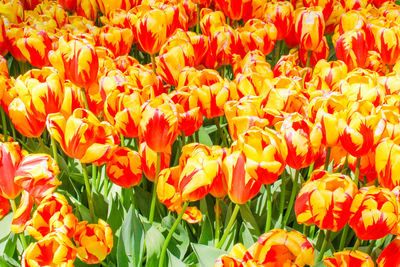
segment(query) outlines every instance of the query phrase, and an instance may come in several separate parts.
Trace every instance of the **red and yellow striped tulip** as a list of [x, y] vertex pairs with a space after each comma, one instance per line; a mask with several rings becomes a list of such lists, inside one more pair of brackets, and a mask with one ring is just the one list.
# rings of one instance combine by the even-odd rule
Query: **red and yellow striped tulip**
[[98, 39], [98, 43], [102, 46], [107, 48], [111, 50], [116, 57], [126, 55], [130, 52], [132, 46], [133, 40], [133, 35], [131, 30], [127, 28], [123, 29], [116, 27], [105, 26], [101, 28]]
[[344, 251], [334, 253], [332, 257], [328, 257], [324, 258], [323, 262], [326, 266], [331, 267], [351, 266], [360, 267], [374, 267], [375, 265], [371, 257], [367, 254], [363, 252], [357, 250], [355, 251], [348, 251], [344, 250]]
[[397, 225], [399, 214], [398, 202], [394, 193], [388, 189], [384, 188], [377, 188], [373, 186], [362, 188], [358, 191], [353, 200], [350, 210], [351, 214], [350, 216], [349, 225], [354, 231], [357, 237], [363, 240], [374, 240], [382, 238], [391, 232], [393, 228]]
[[4, 143], [0, 143], [0, 171], [2, 174], [2, 179], [0, 179], [0, 195], [7, 199], [15, 199], [20, 193], [22, 189], [18, 184], [16, 184], [14, 180], [17, 169], [25, 153], [19, 146], [16, 142], [8, 142]]
[[119, 147], [114, 150], [111, 159], [106, 165], [106, 172], [109, 179], [114, 183], [122, 187], [127, 188], [137, 185], [141, 181], [142, 175], [142, 164], [141, 158], [138, 152], [132, 150], [126, 147]]
[[42, 30], [39, 31], [27, 28], [25, 29], [23, 38], [18, 39], [14, 45], [16, 45], [26, 60], [32, 65], [36, 67], [41, 68], [49, 65], [48, 52], [53, 49], [51, 40], [46, 31]]
[[380, 185], [387, 188], [392, 189], [397, 186], [400, 186], [400, 177], [396, 175], [397, 171], [400, 168], [399, 161], [397, 160], [400, 155], [400, 147], [399, 138], [395, 138], [394, 140], [390, 139], [384, 139], [380, 142], [376, 148], [375, 153], [375, 167], [377, 175], [378, 180]]
[[245, 11], [244, 8], [246, 4], [246, 2], [249, 2], [249, 0], [215, 0], [216, 7], [220, 10], [222, 10], [231, 20], [236, 21], [241, 19]]
[[219, 66], [228, 65], [232, 63], [232, 58], [233, 54], [238, 53], [240, 45], [240, 39], [238, 32], [234, 29], [227, 25], [216, 27], [211, 31], [209, 38], [210, 42], [209, 51], [208, 57], [212, 59], [212, 62], [215, 62], [215, 64], [211, 64], [211, 68]]
[[400, 237], [397, 237], [383, 249], [377, 261], [379, 267], [383, 267], [396, 266], [400, 265]]
[[0, 195], [0, 220], [4, 218], [3, 217], [9, 213], [10, 209], [10, 205], [9, 200], [5, 198]]
[[393, 65], [397, 63], [400, 58], [400, 28], [397, 23], [392, 25], [388, 24], [382, 27], [374, 24], [371, 24], [370, 30], [373, 35], [375, 42], [375, 46], [377, 51], [380, 55], [384, 64], [389, 65]]
[[[329, 47], [325, 36], [324, 36], [319, 44], [316, 49], [311, 51], [310, 64], [311, 67], [313, 67], [321, 60], [326, 60], [329, 54]], [[308, 51], [302, 46], [300, 46], [299, 51], [299, 57], [300, 61], [303, 66], [306, 66], [307, 61]]]
[[220, 11], [214, 11], [210, 9], [204, 7], [201, 11], [201, 19], [200, 24], [202, 33], [207, 36], [211, 36], [211, 35], [215, 28], [219, 27], [220, 26], [224, 26], [225, 24], [226, 19], [224, 13]]
[[348, 176], [337, 173], [331, 174], [323, 170], [317, 170], [312, 173], [310, 178], [299, 191], [295, 204], [295, 211], [298, 224], [315, 225], [320, 229], [329, 230], [336, 232], [342, 229], [346, 224], [350, 216], [350, 206], [358, 189], [355, 183]]
[[289, 1], [275, 1], [273, 2], [269, 2], [265, 7], [264, 15], [266, 19], [270, 20], [275, 26], [277, 30], [277, 36], [276, 40], [282, 40], [288, 35], [290, 30], [293, 26], [294, 9], [292, 5]]
[[262, 53], [266, 55], [270, 53], [274, 48], [277, 37], [277, 30], [274, 24], [270, 22], [265, 23], [261, 20], [257, 19], [248, 20], [244, 26], [238, 30], [241, 42], [243, 46], [246, 53], [250, 51], [258, 50], [262, 52]]
[[317, 6], [318, 7], [313, 7], [296, 9], [294, 13], [294, 25], [296, 36], [300, 43], [300, 46], [307, 50], [315, 50], [319, 45], [322, 39], [324, 33], [325, 27], [325, 23], [324, 18], [322, 12], [322, 8]]
[[[156, 152], [150, 148], [149, 147], [146, 142], [142, 142], [141, 144], [140, 142], [139, 153], [142, 160], [142, 169], [147, 179], [153, 182], [155, 180], [156, 170], [157, 152]], [[161, 154], [161, 159], [160, 170], [162, 170], [169, 167], [170, 163], [171, 154], [171, 150], [166, 152], [160, 152]]]
[[338, 38], [335, 44], [335, 49], [338, 60], [342, 60], [347, 66], [350, 71], [357, 67], [365, 67], [368, 54], [368, 45], [366, 37], [364, 31], [358, 30], [351, 30], [347, 31]]

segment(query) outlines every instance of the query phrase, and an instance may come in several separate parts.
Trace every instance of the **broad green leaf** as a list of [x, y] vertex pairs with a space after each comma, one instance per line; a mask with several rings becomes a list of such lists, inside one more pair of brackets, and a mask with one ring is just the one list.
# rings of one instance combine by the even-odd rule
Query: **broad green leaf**
[[123, 220], [124, 215], [123, 210], [124, 209], [120, 206], [119, 199], [116, 197], [110, 198], [109, 196], [109, 200], [110, 206], [108, 210], [107, 222], [113, 230], [114, 231], [115, 231], [121, 227]]
[[139, 219], [136, 215], [135, 211], [130, 208], [123, 222], [118, 242], [117, 255], [117, 260], [118, 266], [129, 266], [138, 267], [142, 265], [142, 261], [144, 238], [144, 231], [143, 226]]
[[[175, 256], [181, 260], [182, 260], [188, 248], [190, 242], [189, 237], [187, 232], [184, 228], [180, 223], [174, 232], [172, 238], [169, 243], [168, 246], [168, 250]], [[163, 219], [161, 225], [166, 229], [163, 232], [164, 237], [168, 236], [169, 231], [174, 223], [175, 222], [175, 218], [171, 215], [170, 215], [164, 218]]]
[[186, 264], [172, 254], [171, 252], [167, 251], [168, 259], [169, 257], [169, 262], [168, 266], [177, 267], [186, 267]]
[[199, 266], [202, 267], [209, 267], [213, 266], [215, 262], [218, 258], [221, 255], [226, 254], [226, 252], [222, 250], [213, 247], [207, 246], [201, 244], [197, 244], [191, 243], [192, 247], [196, 255], [199, 262]]
[[260, 229], [255, 218], [254, 217], [252, 212], [247, 204], [242, 204], [244, 205], [240, 205], [240, 213], [243, 220], [243, 224], [245, 224], [250, 233], [257, 238], [260, 236]]
[[2, 220], [0, 220], [0, 240], [3, 240], [3, 238], [7, 238], [9, 234], [11, 231], [11, 224], [13, 217], [13, 213], [11, 212], [4, 216]]
[[[213, 144], [213, 143], [209, 135], [209, 133], [202, 125], [199, 130], [199, 142], [208, 146], [212, 146]], [[215, 129], [216, 131], [216, 128], [214, 125]]]
[[247, 227], [248, 226], [244, 223], [243, 223], [240, 228], [239, 233], [239, 242], [243, 244], [246, 248], [250, 247], [259, 239], [255, 237]]
[[104, 194], [99, 193], [95, 191], [92, 192], [92, 197], [95, 215], [99, 218], [105, 220], [107, 219], [108, 209], [108, 201], [105, 197]]
[[146, 265], [147, 267], [151, 267], [158, 266], [159, 259], [164, 241], [166, 241], [164, 237], [157, 227], [153, 225], [146, 231], [145, 238], [146, 248], [147, 258]]
[[214, 242], [214, 229], [208, 215], [205, 215], [205, 219], [203, 219], [201, 229], [200, 237], [198, 242], [201, 244], [212, 246]]

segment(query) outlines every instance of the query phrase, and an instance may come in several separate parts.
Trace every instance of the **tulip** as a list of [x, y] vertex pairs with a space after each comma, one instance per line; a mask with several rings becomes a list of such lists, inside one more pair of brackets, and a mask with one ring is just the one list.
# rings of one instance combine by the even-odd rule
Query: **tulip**
[[99, 35], [99, 39], [98, 41], [100, 45], [105, 47], [111, 50], [116, 57], [126, 55], [130, 52], [133, 41], [133, 35], [130, 29], [123, 29], [114, 27], [105, 26], [101, 28]]
[[172, 101], [167, 95], [164, 94], [147, 102], [142, 107], [142, 116], [139, 129], [139, 136], [141, 140], [146, 142], [149, 148], [157, 152], [166, 152], [170, 151], [172, 144], [175, 140], [178, 134], [178, 115], [175, 104]]
[[[323, 38], [316, 49], [312, 51], [311, 52], [309, 66], [313, 67], [314, 66], [321, 60], [326, 60], [329, 54], [329, 47], [325, 36]], [[308, 54], [306, 49], [305, 48], [301, 46], [299, 49], [299, 55], [300, 61], [303, 66], [306, 66]]]
[[89, 224], [85, 221], [81, 222], [77, 225], [75, 233], [73, 237], [74, 241], [77, 246], [77, 254], [79, 259], [88, 264], [97, 264], [103, 261], [110, 252], [113, 246], [113, 235], [111, 227], [103, 220], [99, 219], [97, 224]]
[[0, 55], [4, 55], [7, 54], [8, 50], [7, 36], [6, 33], [5, 23], [3, 17], [1, 17], [0, 22]]
[[55, 194], [50, 194], [44, 198], [34, 212], [31, 220], [27, 223], [26, 230], [31, 236], [37, 240], [41, 240], [45, 238], [49, 233], [56, 232], [62, 233], [69, 238], [71, 238], [75, 232], [75, 228], [78, 223], [78, 220], [72, 212], [72, 207], [68, 203], [64, 196], [57, 193], [53, 193]]
[[210, 50], [208, 55], [215, 63], [212, 67], [227, 65], [231, 64], [232, 60], [232, 55], [238, 52], [240, 41], [238, 32], [227, 25], [216, 27], [211, 31], [209, 38], [210, 42], [210, 47], [209, 45]]
[[61, 233], [53, 233], [48, 235], [43, 239], [35, 243], [31, 243], [25, 250], [22, 256], [21, 263], [23, 267], [34, 266], [49, 266], [54, 265], [70, 267], [74, 266], [74, 262], [76, 258], [77, 250], [68, 237]]
[[290, 266], [294, 265], [297, 266], [314, 265], [314, 259], [315, 255], [314, 250], [310, 242], [301, 234], [295, 231], [288, 232], [280, 229], [274, 229], [260, 236], [258, 240], [252, 248], [252, 255], [257, 265], [265, 265], [272, 264], [275, 266]]
[[355, 232], [357, 237], [363, 240], [374, 240], [379, 239], [387, 235], [397, 224], [399, 213], [398, 203], [394, 193], [385, 188], [376, 188], [374, 185], [369, 187], [365, 187], [360, 189], [355, 196], [350, 209], [350, 214], [349, 225]]
[[296, 36], [300, 43], [300, 46], [307, 50], [307, 51], [314, 50], [318, 47], [322, 39], [325, 28], [325, 22], [323, 18], [322, 9], [321, 7], [312, 7], [308, 8], [295, 9], [294, 17], [294, 24]]
[[107, 16], [113, 11], [118, 9], [129, 10], [135, 2], [136, 1], [122, 0], [117, 0], [113, 1], [105, 0], [96, 0], [97, 5], [102, 14], [106, 15]]
[[20, 193], [22, 189], [18, 184], [16, 184], [14, 180], [16, 171], [23, 157], [23, 152], [17, 143], [13, 142], [8, 142], [6, 143], [0, 143], [0, 173], [2, 173], [2, 179], [0, 179], [0, 195], [7, 199], [15, 199]]
[[66, 117], [60, 113], [50, 114], [46, 122], [48, 131], [52, 137], [59, 143], [65, 154], [73, 158], [79, 159], [83, 163], [92, 163], [96, 165], [101, 165], [109, 160], [110, 154], [119, 142], [119, 139], [115, 135], [114, 131], [110, 124], [106, 122], [101, 122], [96, 118], [94, 114], [89, 111], [82, 109], [76, 109], [70, 117]]
[[332, 13], [334, 8], [334, 2], [336, 1], [330, 0], [303, 0], [303, 5], [306, 7], [318, 6], [322, 7], [322, 12], [324, 16], [325, 20], [329, 20], [328, 19]]
[[9, 199], [3, 198], [5, 197], [0, 196], [0, 220], [6, 215], [9, 213], [10, 209], [10, 204], [8, 200]]
[[384, 267], [389, 266], [398, 266], [400, 263], [399, 250], [400, 252], [400, 238], [396, 237], [391, 243], [384, 248], [379, 257], [377, 260], [378, 266]]
[[322, 78], [327, 84], [332, 91], [336, 88], [340, 81], [346, 77], [348, 71], [347, 66], [343, 61], [331, 61], [329, 62], [323, 59], [323, 60], [318, 61], [314, 68], [313, 75], [314, 76], [318, 76]]
[[74, 0], [77, 1], [77, 7], [73, 10], [75, 10], [77, 15], [81, 17], [85, 18], [92, 21], [96, 21], [98, 18], [98, 7], [96, 1], [97, 0]]
[[202, 9], [201, 12], [201, 19], [200, 24], [202, 33], [207, 36], [211, 36], [211, 32], [216, 28], [220, 26], [224, 26], [226, 21], [224, 13], [220, 11], [214, 11], [210, 9]]
[[[142, 160], [142, 169], [147, 179], [153, 182], [155, 180], [156, 174], [156, 170], [157, 152], [156, 152], [150, 148], [148, 146], [146, 142], [142, 142], [141, 144], [140, 142], [139, 153]], [[169, 167], [170, 164], [171, 152], [169, 151], [165, 152], [161, 152], [161, 156], [160, 171], [164, 169]]]
[[265, 60], [265, 55], [258, 50], [253, 50], [255, 51], [249, 51], [243, 59], [239, 56], [235, 56], [233, 59], [233, 70], [236, 77], [239, 74], [245, 74], [253, 72], [260, 73], [262, 73], [264, 76], [272, 79], [273, 75], [270, 64]]
[[375, 167], [377, 174], [377, 178], [381, 186], [391, 189], [395, 187], [400, 185], [400, 179], [396, 174], [399, 167], [398, 161], [396, 160], [400, 152], [399, 139], [397, 138], [393, 140], [389, 139], [385, 139], [380, 142], [376, 148], [375, 153]]
[[398, 25], [389, 26], [389, 25], [382, 27], [372, 24], [371, 25], [371, 31], [375, 40], [375, 44], [377, 51], [381, 56], [383, 63], [389, 65], [393, 65], [399, 61], [400, 57], [400, 29]]
[[141, 157], [140, 157], [139, 153], [128, 148], [124, 147], [118, 147], [114, 152], [109, 162], [107, 162], [106, 169], [107, 175], [112, 182], [122, 187], [127, 188], [137, 185], [141, 181], [142, 175]]
[[293, 18], [294, 10], [292, 4], [289, 2], [284, 2], [278, 1], [276, 2], [271, 2], [266, 5], [265, 12], [265, 17], [271, 21], [275, 26], [277, 30], [277, 40], [282, 40], [288, 35], [293, 23]]
[[215, 0], [216, 4], [228, 17], [234, 21], [240, 20], [242, 18], [244, 10], [245, 3], [250, 1], [246, 0]]
[[372, 4], [372, 0], [340, 0], [341, 3], [344, 8], [345, 6], [345, 10], [347, 11], [352, 10], [360, 10], [367, 7], [371, 2]]
[[251, 176], [246, 170], [246, 158], [243, 152], [239, 151], [235, 151], [229, 155], [224, 159], [222, 167], [223, 169], [225, 179], [224, 183], [227, 188], [228, 195], [232, 202], [238, 204], [243, 204], [254, 197], [259, 191], [261, 187], [262, 183], [257, 179]]
[[374, 267], [375, 265], [371, 257], [367, 254], [363, 252], [357, 250], [355, 251], [348, 251], [344, 250], [344, 251], [334, 253], [332, 257], [326, 257], [323, 261], [323, 263], [327, 265], [329, 267], [350, 266], [369, 267]]
[[357, 67], [363, 67], [365, 66], [368, 54], [368, 46], [365, 33], [359, 30], [352, 30], [346, 32], [342, 35], [339, 38], [336, 42], [335, 46], [335, 50], [337, 55], [338, 60], [341, 60], [347, 64], [349, 70], [352, 70]]
[[273, 50], [277, 36], [277, 29], [273, 23], [266, 23], [260, 20], [256, 19], [252, 19], [247, 21], [244, 27], [240, 28], [239, 35], [240, 33], [240, 39], [243, 45], [246, 52], [257, 50], [261, 51], [265, 55], [269, 54]]
[[350, 206], [358, 189], [354, 182], [348, 176], [341, 174], [331, 174], [326, 171], [315, 170], [312, 174], [310, 178], [303, 186], [298, 194], [295, 204], [295, 211], [298, 223], [301, 224], [311, 225], [315, 224], [319, 228], [325, 230], [329, 230], [336, 232], [342, 229], [346, 224], [350, 216]]
[[22, 192], [19, 204], [17, 208], [14, 212], [13, 219], [11, 225], [11, 232], [16, 233], [23, 233], [30, 218], [31, 212], [32, 214], [32, 209], [35, 202], [32, 196], [26, 191], [22, 191]]

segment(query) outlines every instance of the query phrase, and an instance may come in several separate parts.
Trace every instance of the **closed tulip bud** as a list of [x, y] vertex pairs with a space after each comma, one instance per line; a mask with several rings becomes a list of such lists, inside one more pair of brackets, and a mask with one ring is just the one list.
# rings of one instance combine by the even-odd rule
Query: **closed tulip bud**
[[277, 127], [282, 134], [286, 142], [288, 149], [288, 155], [286, 159], [286, 163], [291, 167], [295, 169], [300, 169], [306, 167], [310, 165], [316, 160], [319, 151], [321, 147], [322, 138], [322, 134], [306, 119], [302, 118], [299, 114], [294, 114], [293, 116], [289, 116], [281, 123]]
[[41, 240], [35, 243], [31, 243], [25, 250], [22, 256], [21, 264], [23, 267], [36, 266], [54, 265], [70, 267], [74, 266], [74, 264], [77, 254], [77, 250], [76, 248], [68, 237], [61, 233], [51, 233]]
[[200, 24], [202, 33], [207, 36], [211, 36], [211, 32], [216, 28], [220, 26], [224, 26], [225, 24], [226, 19], [224, 13], [220, 11], [214, 11], [210, 9], [202, 9], [201, 12], [201, 19]]
[[7, 54], [9, 48], [7, 40], [6, 30], [5, 23], [3, 17], [1, 17], [0, 20], [0, 55], [4, 55]]
[[249, 51], [243, 59], [239, 56], [235, 57], [233, 60], [233, 70], [236, 77], [239, 74], [245, 74], [253, 72], [260, 73], [262, 73], [264, 76], [272, 79], [273, 78], [273, 74], [271, 69], [271, 65], [265, 60], [265, 55], [258, 50], [253, 50], [255, 51]]
[[35, 30], [25, 30], [23, 38], [17, 40], [16, 44], [18, 48], [22, 54], [30, 64], [36, 67], [41, 68], [45, 66], [49, 65], [48, 54], [49, 51], [52, 50], [52, 41], [44, 30], [37, 31]]
[[159, 9], [153, 9], [146, 13], [141, 17], [137, 21], [135, 25], [135, 39], [137, 39], [140, 45], [145, 52], [151, 55], [154, 55], [160, 51], [161, 47], [167, 39], [167, 17], [165, 12]]
[[10, 209], [10, 204], [8, 200], [8, 199], [5, 198], [0, 195], [0, 220], [4, 218], [3, 217], [9, 213]]
[[351, 10], [343, 14], [340, 18], [340, 19], [337, 30], [334, 30], [340, 35], [341, 35], [348, 31], [354, 30], [365, 31], [366, 31], [367, 27], [366, 22], [366, 18], [364, 14], [360, 11], [355, 10]]
[[271, 86], [271, 80], [267, 79], [267, 77], [262, 74], [256, 73], [250, 73], [246, 74], [238, 74], [234, 81], [237, 85], [237, 89], [239, 97], [241, 98], [245, 96], [252, 95], [260, 96], [264, 97], [269, 93]]
[[291, 28], [293, 24], [293, 19], [294, 11], [293, 7], [291, 3], [287, 1], [281, 2], [283, 1], [278, 1], [274, 2], [270, 2], [266, 5], [265, 12], [265, 17], [271, 21], [275, 26], [277, 30], [277, 40], [282, 40], [288, 35]]
[[353, 10], [361, 10], [365, 8], [370, 4], [371, 4], [373, 0], [340, 0], [340, 1], [343, 7], [344, 6], [346, 11]]
[[377, 188], [374, 186], [361, 188], [355, 196], [350, 209], [351, 214], [350, 216], [349, 225], [355, 232], [357, 237], [363, 240], [374, 240], [379, 239], [389, 234], [396, 225], [398, 221], [399, 211], [397, 199], [393, 192], [385, 188]]
[[261, 181], [251, 176], [246, 170], [246, 158], [242, 151], [235, 151], [229, 155], [224, 159], [222, 167], [223, 169], [225, 181], [224, 183], [227, 188], [228, 195], [232, 202], [238, 204], [244, 204], [258, 194], [259, 191], [262, 185]]
[[[329, 47], [325, 36], [324, 36], [317, 48], [311, 52], [310, 62], [310, 66], [313, 67], [321, 60], [326, 60], [329, 54]], [[299, 58], [302, 65], [305, 66], [307, 61], [307, 59], [308, 51], [301, 46], [299, 49]]]
[[75, 228], [78, 223], [78, 220], [72, 212], [72, 207], [68, 203], [68, 202], [63, 195], [56, 193], [52, 193], [54, 194], [50, 194], [43, 199], [32, 215], [32, 219], [28, 223], [26, 227], [27, 232], [34, 238], [37, 240], [41, 240], [50, 233], [55, 232], [59, 232], [64, 234], [69, 238], [71, 238], [75, 232]]
[[[142, 161], [142, 169], [147, 179], [153, 182], [155, 180], [156, 170], [157, 152], [156, 152], [147, 146], [146, 142], [141, 142], [140, 145], [139, 151]], [[165, 152], [161, 152], [161, 159], [160, 170], [162, 170], [169, 167], [170, 164], [171, 152], [169, 151]]]
[[350, 216], [350, 206], [358, 189], [355, 183], [348, 176], [341, 174], [331, 174], [326, 171], [315, 170], [312, 174], [310, 178], [303, 186], [299, 192], [295, 204], [295, 211], [298, 224], [315, 225], [320, 229], [329, 230], [336, 232], [342, 229], [346, 224]]
[[106, 169], [107, 175], [112, 182], [122, 187], [127, 188], [137, 185], [141, 181], [142, 175], [141, 157], [140, 157], [139, 153], [128, 148], [124, 147], [119, 147], [114, 151], [110, 161], [107, 162]]
[[260, 20], [256, 19], [252, 19], [248, 21], [243, 27], [239, 29], [240, 39], [243, 45], [246, 52], [257, 50], [261, 51], [265, 55], [269, 54], [273, 50], [277, 36], [277, 30], [274, 24], [270, 22], [266, 23]]
[[130, 52], [132, 46], [133, 40], [133, 35], [131, 29], [123, 29], [114, 27], [105, 26], [101, 28], [99, 35], [99, 44], [111, 50], [116, 57], [126, 55]]
[[205, 117], [209, 119], [220, 116], [224, 115], [224, 105], [227, 101], [237, 99], [237, 90], [235, 84], [232, 82], [225, 81], [221, 81], [213, 84], [209, 86], [204, 85], [194, 90], [194, 94], [198, 97], [200, 104], [201, 110]]
[[209, 57], [213, 58], [218, 66], [227, 65], [231, 64], [232, 60], [232, 55], [238, 52], [239, 45], [240, 41], [238, 32], [234, 29], [227, 25], [222, 26], [218, 27], [216, 26], [209, 37], [210, 39], [210, 48]]
[[96, 165], [101, 165], [109, 160], [110, 154], [119, 142], [118, 138], [115, 134], [114, 130], [110, 124], [106, 122], [100, 122], [94, 114], [89, 111], [82, 109], [76, 109], [71, 116], [67, 117], [59, 113], [49, 115], [46, 124], [50, 135], [59, 143], [65, 154], [73, 158], [79, 159], [83, 163], [92, 163]]
[[264, 184], [273, 184], [283, 172], [285, 167], [285, 161], [288, 153], [286, 144], [282, 136], [276, 132], [267, 128], [263, 130], [256, 128], [252, 128], [240, 135], [237, 142], [237, 149], [242, 151], [246, 158], [246, 172], [252, 177]]
[[315, 50], [321, 42], [324, 33], [325, 27], [325, 22], [323, 16], [321, 7], [312, 7], [308, 8], [304, 8], [296, 9], [294, 16], [294, 24], [296, 36], [300, 43], [300, 46], [307, 50]]
[[249, 1], [250, 0], [216, 0], [216, 6], [225, 13], [228, 17], [234, 21], [239, 20], [242, 18], [244, 10], [245, 3]]
[[73, 40], [68, 42], [60, 41], [60, 47], [54, 52], [49, 52], [49, 58], [50, 62], [58, 71], [61, 75], [79, 87], [89, 87], [97, 78], [99, 62], [97, 54], [93, 46], [77, 40]]
[[314, 76], [318, 76], [322, 78], [332, 90], [333, 91], [335, 91], [335, 89], [340, 81], [346, 77], [348, 70], [347, 65], [342, 61], [331, 61], [329, 62], [325, 60], [321, 60], [319, 61], [318, 61], [314, 68], [313, 75]]
[[123, 73], [125, 73], [129, 67], [134, 65], [139, 64], [138, 60], [128, 55], [126, 55], [122, 56], [116, 57], [114, 61], [116, 65], [117, 69], [118, 69]]
[[324, 258], [323, 263], [327, 265], [329, 267], [336, 267], [347, 266], [352, 265], [350, 266], [369, 267], [374, 267], [375, 265], [371, 257], [367, 254], [363, 252], [357, 250], [355, 251], [348, 251], [344, 250], [344, 251], [334, 253], [332, 257], [328, 257]]
[[382, 267], [397, 266], [400, 264], [400, 237], [397, 237], [383, 249], [378, 259], [377, 260], [378, 266]]
[[13, 219], [11, 225], [11, 232], [16, 233], [23, 233], [31, 215], [33, 206], [35, 202], [34, 198], [26, 191], [22, 191], [21, 197], [19, 203], [19, 204], [13, 216]]
[[252, 254], [255, 262], [259, 265], [266, 265], [271, 264], [275, 266], [297, 266], [302, 267], [306, 265], [314, 265], [315, 252], [311, 244], [305, 236], [295, 231], [288, 232], [281, 229], [275, 229], [261, 235], [258, 240], [252, 248]]
[[383, 63], [389, 65], [393, 65], [399, 61], [400, 57], [400, 27], [396, 24], [392, 26], [390, 24], [386, 26], [382, 27], [377, 26], [373, 25], [370, 29], [372, 33], [375, 40], [375, 45], [382, 59]]
[[335, 49], [338, 60], [341, 60], [347, 64], [349, 70], [352, 70], [357, 67], [365, 67], [368, 54], [368, 46], [365, 33], [359, 30], [352, 30], [346, 32], [340, 36], [336, 43]]
[[15, 173], [23, 157], [23, 152], [17, 143], [11, 142], [4, 143], [0, 143], [0, 171], [2, 174], [2, 179], [0, 179], [0, 195], [7, 199], [15, 199], [20, 193], [22, 189], [19, 185], [14, 182]]
[[165, 205], [169, 210], [174, 211], [180, 208], [183, 202], [181, 193], [178, 188], [179, 180], [182, 169], [180, 165], [174, 167], [162, 169], [158, 177], [157, 188], [157, 196], [160, 202]]
[[400, 167], [397, 158], [400, 152], [400, 147], [399, 138], [395, 138], [394, 140], [390, 139], [385, 139], [380, 142], [376, 148], [375, 153], [375, 167], [377, 174], [377, 178], [380, 185], [387, 188], [392, 189], [397, 186], [400, 186], [400, 177], [396, 176], [397, 171]]
[[324, 16], [325, 22], [329, 18], [333, 11], [335, 1], [331, 0], [303, 0], [303, 3], [304, 7], [308, 7], [319, 6], [322, 8], [322, 12]]
[[175, 104], [173, 102], [167, 95], [164, 94], [145, 103], [142, 108], [142, 116], [139, 129], [139, 136], [141, 140], [146, 142], [151, 149], [157, 152], [165, 152], [170, 151], [172, 144], [175, 140], [178, 134], [178, 115]]
[[72, 1], [77, 1], [76, 13], [77, 15], [87, 19], [89, 20], [96, 21], [97, 18], [98, 20], [98, 7], [96, 1], [97, 0], [74, 0]]
[[84, 262], [88, 264], [97, 264], [103, 261], [110, 252], [113, 246], [113, 233], [111, 227], [103, 220], [99, 219], [97, 224], [89, 224], [85, 221], [78, 224], [73, 238], [77, 246], [77, 250], [78, 258]]

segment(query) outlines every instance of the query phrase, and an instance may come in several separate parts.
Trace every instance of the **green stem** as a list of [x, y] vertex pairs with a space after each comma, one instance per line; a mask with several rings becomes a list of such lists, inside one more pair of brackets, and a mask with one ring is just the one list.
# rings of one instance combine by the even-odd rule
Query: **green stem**
[[318, 257], [316, 261], [317, 263], [321, 261], [325, 252], [327, 246], [330, 238], [331, 232], [330, 230], [326, 230], [326, 232], [324, 240], [318, 256]]
[[293, 183], [292, 190], [288, 206], [283, 220], [283, 225], [282, 223], [281, 229], [284, 229], [286, 226], [286, 224], [291, 213], [292, 209], [297, 193], [297, 187], [298, 179], [300, 174], [300, 170], [298, 169], [296, 169], [295, 175]]
[[220, 199], [218, 198], [216, 198], [216, 215], [215, 213], [216, 219], [216, 223], [215, 236], [214, 245], [217, 246], [219, 242], [220, 234], [220, 202], [219, 204]]
[[356, 251], [359, 247], [361, 243], [361, 239], [359, 238], [357, 238], [357, 240], [352, 250], [352, 251]]
[[236, 204], [236, 205], [229, 221], [227, 226], [221, 239], [217, 245], [216, 248], [221, 248], [224, 243], [226, 240], [233, 225], [236, 220], [236, 218], [240, 209], [240, 205], [238, 204]]
[[172, 237], [174, 232], [178, 226], [180, 222], [181, 221], [186, 209], [188, 206], [189, 202], [187, 200], [184, 204], [184, 205], [181, 212], [178, 217], [175, 221], [168, 234], [164, 242], [161, 253], [160, 258], [159, 265], [157, 266], [162, 267], [164, 267], [164, 263], [167, 249], [169, 243]]
[[98, 186], [97, 188], [98, 181], [97, 183], [98, 177], [97, 172], [98, 174], [98, 169], [96, 165], [92, 164], [92, 188], [93, 186], [96, 190], [97, 192], [98, 190]]
[[267, 184], [269, 185], [266, 185], [267, 195], [267, 216], [265, 228], [265, 233], [269, 231], [271, 229], [272, 215], [272, 197], [271, 188], [271, 184]]
[[356, 165], [355, 176], [354, 181], [358, 188], [358, 186], [360, 172], [361, 158], [359, 157], [358, 156]]
[[123, 147], [125, 146], [125, 139], [123, 135], [121, 133], [120, 138], [121, 141], [120, 146]]
[[90, 183], [89, 184], [89, 179], [87, 171], [87, 167], [85, 163], [81, 163], [85, 184], [87, 196], [89, 208], [90, 215], [93, 223], [94, 221], [95, 223], [95, 217], [93, 203], [92, 199]]
[[135, 190], [133, 185], [131, 188], [127, 188], [127, 189], [129, 192], [130, 197], [133, 210], [134, 213], [136, 209], [136, 205], [135, 196], [134, 198]]
[[315, 230], [316, 226], [315, 228], [315, 225], [311, 225], [309, 231], [309, 236], [312, 240], [314, 238]]
[[326, 153], [326, 157], [325, 161], [324, 170], [327, 170], [330, 162], [331, 148], [332, 147], [327, 147]]
[[58, 166], [60, 166], [58, 159], [57, 144], [54, 138], [51, 135], [51, 143], [52, 147], [53, 157]]
[[4, 138], [4, 142], [7, 142], [8, 135], [7, 126], [6, 118], [6, 114], [3, 108], [1, 107], [0, 111], [1, 113], [2, 125]]
[[197, 4], [197, 17], [196, 32], [198, 34], [200, 34], [200, 15], [201, 11], [200, 13], [201, 9], [200, 4]]
[[339, 247], [339, 251], [343, 251], [346, 241], [348, 236], [347, 236], [349, 228], [348, 224], [347, 223], [344, 227], [341, 238]]
[[311, 53], [313, 52], [310, 50], [307, 51], [307, 56], [306, 67], [310, 67]]
[[90, 109], [89, 110], [89, 106], [88, 102], [85, 88], [81, 87], [83, 88], [80, 88], [81, 94], [84, 102], [85, 108], [86, 109], [89, 111]]
[[376, 240], [372, 240], [369, 246], [368, 247], [367, 254], [371, 255], [371, 253], [376, 243]]
[[149, 219], [150, 224], [152, 224], [154, 219], [155, 208], [157, 195], [156, 194], [157, 188], [158, 176], [160, 171], [161, 159], [161, 153], [159, 152], [157, 152], [157, 156], [156, 171], [155, 178], [154, 182], [153, 187], [152, 199], [150, 212]]
[[227, 147], [228, 146], [225, 134], [223, 132], [219, 122], [219, 118], [218, 117], [214, 117], [214, 121], [219, 132], [219, 133], [221, 136], [224, 147]]
[[155, 55], [153, 54], [149, 56], [151, 56], [151, 58], [152, 68], [155, 75], [157, 75], [156, 66], [155, 59]]
[[[22, 244], [22, 245], [24, 249], [24, 251], [27, 247], [28, 246], [27, 243], [24, 233], [25, 232], [23, 232], [18, 235]], [[13, 213], [15, 214], [17, 209], [15, 201], [16, 200], [10, 199], [10, 204], [12, 208]]]
[[286, 176], [285, 171], [281, 176], [281, 188], [280, 201], [279, 212], [281, 219], [281, 225], [283, 225], [283, 219], [284, 215], [283, 213], [285, 204], [286, 184], [285, 179], [286, 181]]
[[275, 54], [274, 63], [274, 67], [276, 64], [280, 58], [280, 54], [283, 40], [277, 40], [277, 46]]

